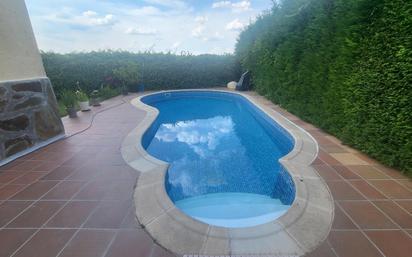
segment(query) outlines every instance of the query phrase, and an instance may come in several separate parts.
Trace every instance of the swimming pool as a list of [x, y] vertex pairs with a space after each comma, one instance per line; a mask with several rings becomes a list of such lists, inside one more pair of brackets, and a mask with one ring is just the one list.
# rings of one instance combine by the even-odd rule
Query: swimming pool
[[286, 212], [295, 198], [295, 186], [288, 172], [280, 165], [279, 160], [294, 148], [294, 140], [290, 134], [258, 108], [240, 95], [222, 92], [202, 91], [175, 91], [164, 93], [159, 93], [143, 97], [141, 101], [159, 110], [159, 115], [142, 137], [142, 145], [149, 154], [170, 164], [165, 181], [166, 191], [170, 198], [179, 209], [195, 219], [212, 225], [226, 227], [249, 227], [275, 220]]

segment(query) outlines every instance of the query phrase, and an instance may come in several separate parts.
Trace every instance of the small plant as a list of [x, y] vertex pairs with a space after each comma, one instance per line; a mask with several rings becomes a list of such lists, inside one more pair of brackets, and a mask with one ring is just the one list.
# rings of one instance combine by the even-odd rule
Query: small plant
[[65, 106], [67, 114], [68, 114], [70, 118], [74, 118], [77, 117], [76, 109], [76, 105], [77, 99], [76, 94], [71, 91], [67, 90], [66, 90], [62, 92], [60, 96], [60, 102]]
[[90, 100], [89, 99], [86, 93], [83, 92], [79, 90], [77, 90], [76, 93], [77, 101], [81, 102], [85, 102]]
[[79, 90], [77, 92], [76, 90], [76, 95], [81, 111], [88, 111], [90, 110], [89, 99], [86, 93], [83, 92]]
[[63, 105], [67, 108], [74, 108], [76, 104], [77, 100], [76, 94], [71, 91], [67, 90], [64, 90], [60, 95], [60, 100]]

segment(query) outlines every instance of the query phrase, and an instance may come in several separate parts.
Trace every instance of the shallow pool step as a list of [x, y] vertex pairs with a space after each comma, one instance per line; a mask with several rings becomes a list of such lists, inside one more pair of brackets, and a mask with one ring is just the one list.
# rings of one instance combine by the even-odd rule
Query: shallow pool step
[[190, 216], [200, 221], [217, 226], [228, 227], [247, 227], [265, 223], [273, 220], [284, 214], [290, 206], [282, 204], [279, 199], [274, 199], [264, 195], [244, 193], [218, 193], [214, 194], [209, 194], [185, 199], [178, 201], [175, 203], [177, 207]]

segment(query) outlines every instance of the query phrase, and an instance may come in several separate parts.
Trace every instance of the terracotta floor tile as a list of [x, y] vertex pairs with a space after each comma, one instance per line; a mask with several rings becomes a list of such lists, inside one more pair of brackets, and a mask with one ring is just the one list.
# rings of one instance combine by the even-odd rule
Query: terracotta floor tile
[[101, 200], [105, 195], [107, 193], [106, 188], [108, 184], [109, 181], [101, 180], [90, 181], [87, 185], [85, 185], [83, 189], [75, 195], [74, 199], [79, 200]]
[[331, 165], [340, 165], [341, 163], [335, 159], [329, 154], [325, 152], [322, 150], [320, 150], [318, 154], [318, 158], [322, 160], [325, 163]]
[[342, 181], [327, 181], [328, 186], [332, 193], [334, 200], [361, 200], [365, 198], [360, 194], [347, 183], [348, 182]]
[[27, 160], [28, 161], [24, 161], [13, 167], [14, 170], [17, 170], [27, 172], [32, 170], [43, 163], [43, 161]]
[[304, 257], [337, 257], [334, 252], [333, 252], [329, 243], [328, 244], [328, 240], [325, 240], [324, 242], [313, 251], [308, 254], [304, 255]]
[[42, 226], [50, 217], [58, 211], [58, 209], [62, 207], [64, 203], [55, 201], [49, 202], [39, 201], [32, 206], [27, 209], [8, 225], [7, 227], [12, 228], [38, 228]]
[[142, 257], [147, 257], [151, 256], [151, 253], [153, 245], [153, 241], [143, 230], [139, 229], [140, 230], [127, 231], [123, 231], [119, 232], [109, 250], [106, 257], [120, 257], [118, 256], [127, 257], [133, 257], [137, 256]]
[[33, 168], [32, 171], [36, 171], [49, 172], [61, 165], [61, 162], [53, 161], [42, 161], [42, 164], [39, 165]]
[[57, 184], [57, 181], [37, 181], [21, 191], [12, 197], [13, 200], [35, 200], [39, 199]]
[[63, 180], [72, 174], [76, 168], [75, 166], [59, 166], [53, 170], [44, 177], [43, 176], [42, 180]]
[[94, 201], [74, 201], [70, 202], [53, 217], [46, 225], [46, 227], [57, 227], [64, 228], [62, 227], [73, 228], [80, 228], [82, 224], [86, 221], [87, 217], [94, 211], [98, 204], [98, 202]]
[[108, 202], [102, 202], [88, 219], [84, 226], [86, 228], [119, 228], [123, 221], [127, 213], [127, 211], [131, 205], [131, 201], [110, 201]]
[[320, 148], [324, 151], [328, 153], [347, 153], [347, 150], [339, 146], [339, 145], [334, 144], [332, 145], [321, 145]]
[[324, 163], [318, 156], [312, 163], [312, 165], [326, 165], [326, 163]]
[[0, 205], [0, 227], [2, 227], [5, 225], [20, 213], [27, 207], [29, 206], [31, 202], [25, 201], [6, 201]]
[[366, 229], [393, 229], [397, 228], [395, 224], [388, 219], [385, 215], [370, 203], [366, 201], [349, 201], [347, 202], [341, 202], [340, 205], [346, 212], [361, 228]]
[[412, 199], [412, 192], [408, 190], [401, 185], [392, 180], [371, 180], [370, 183], [372, 184], [387, 196], [390, 198], [395, 199]]
[[340, 207], [335, 204], [335, 214], [332, 226], [332, 229], [357, 229], [357, 227], [355, 225], [346, 214], [342, 211]]
[[313, 167], [317, 170], [318, 174], [325, 180], [340, 180], [342, 179], [338, 174], [331, 166], [327, 165], [314, 165]]
[[400, 201], [396, 201], [396, 203], [403, 207], [403, 208], [411, 214], [412, 214], [412, 200], [398, 200]]
[[29, 172], [22, 175], [11, 182], [11, 184], [29, 184], [33, 183], [37, 181], [48, 173], [44, 172]]
[[384, 257], [369, 240], [359, 231], [332, 231], [329, 236], [329, 240], [332, 246], [339, 256], [346, 257]]
[[361, 159], [366, 162], [370, 165], [374, 165], [378, 164], [378, 162], [365, 154], [360, 152], [361, 153], [355, 153], [355, 155]]
[[6, 185], [0, 188], [0, 200], [6, 200], [10, 198], [14, 195], [20, 191], [27, 186], [25, 185]]
[[6, 184], [21, 176], [22, 176], [22, 174], [17, 172], [9, 171], [5, 172], [0, 172], [0, 183], [2, 184]]
[[135, 212], [135, 209], [134, 204], [129, 210], [121, 225], [121, 228], [129, 229], [133, 229], [140, 228], [140, 226], [137, 220]]
[[60, 257], [101, 257], [105, 251], [109, 244], [115, 234], [115, 231], [93, 230], [80, 230], [65, 248], [59, 256]]
[[41, 230], [32, 237], [13, 257], [54, 257], [62, 250], [66, 243], [72, 236], [76, 230], [64, 229], [66, 230], [50, 229], [44, 229], [46, 230]]
[[42, 198], [42, 199], [47, 200], [68, 200], [72, 198], [76, 193], [80, 191], [80, 190], [85, 184], [85, 182], [75, 181], [63, 181], [57, 185]]
[[374, 165], [375, 168], [381, 171], [387, 175], [395, 179], [407, 179], [407, 177], [399, 171], [379, 164], [378, 165]]
[[89, 181], [99, 176], [101, 172], [101, 167], [98, 165], [93, 165], [87, 164], [89, 165], [84, 165], [79, 168], [76, 169], [71, 175], [66, 178], [68, 180], [74, 180]]
[[330, 155], [340, 163], [344, 165], [367, 165], [368, 163], [363, 160], [356, 155], [352, 153], [331, 153]]
[[386, 199], [386, 197], [370, 185], [364, 180], [352, 180], [348, 182], [350, 183], [357, 189], [368, 199]]
[[[156, 244], [153, 246], [152, 255], [150, 256], [155, 257], [175, 257], [177, 256], [169, 252]], [[320, 257], [324, 257], [322, 256], [317, 256]], [[335, 257], [334, 255], [333, 257]]]
[[399, 183], [403, 185], [407, 188], [412, 191], [412, 180], [410, 179], [400, 179], [402, 180], [397, 180]]
[[348, 165], [347, 167], [355, 173], [365, 179], [389, 179], [389, 176], [369, 165]]
[[400, 226], [405, 229], [412, 229], [412, 215], [402, 209], [395, 204], [394, 202], [390, 201], [374, 201], [374, 204], [378, 206], [378, 208], [382, 210], [384, 212], [393, 220]]
[[15, 167], [23, 162], [23, 160], [19, 159], [16, 160], [8, 163], [6, 165], [0, 166], [0, 171], [8, 171], [15, 170]]
[[338, 174], [344, 178], [349, 180], [352, 179], [361, 179], [361, 177], [360, 177], [356, 174], [350, 170], [345, 166], [341, 165], [332, 165], [332, 169], [333, 167], [337, 172]]
[[1, 244], [0, 251], [0, 257], [8, 257], [20, 247], [36, 230], [28, 229], [2, 229], [4, 230], [0, 230], [0, 246]]
[[133, 197], [134, 191], [134, 187], [136, 183], [136, 180], [123, 180], [119, 181], [114, 181], [110, 182], [106, 188], [106, 192], [103, 198], [101, 199], [106, 200], [125, 200], [130, 199]]
[[412, 238], [408, 236], [403, 232], [399, 230], [392, 231], [367, 231], [366, 233], [368, 236], [378, 247], [386, 256], [391, 257], [403, 257], [410, 256], [412, 252]]
[[94, 154], [88, 154], [76, 153], [73, 157], [63, 163], [62, 165], [67, 166], [75, 166], [79, 167], [84, 165], [95, 157]]

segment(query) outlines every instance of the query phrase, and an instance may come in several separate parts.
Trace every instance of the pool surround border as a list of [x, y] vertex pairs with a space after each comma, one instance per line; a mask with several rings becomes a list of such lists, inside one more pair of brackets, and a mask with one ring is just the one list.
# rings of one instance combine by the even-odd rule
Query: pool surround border
[[[141, 172], [135, 190], [134, 198], [136, 210], [136, 216], [139, 222], [158, 244], [177, 254], [221, 255], [236, 255], [240, 254], [257, 255], [268, 254], [278, 256], [300, 256], [313, 250], [325, 240], [330, 231], [334, 215], [334, 206], [332, 196], [325, 182], [311, 165], [318, 155], [318, 146], [316, 140], [301, 128], [273, 109], [273, 104], [264, 103], [261, 97], [252, 92], [239, 92], [211, 89], [192, 89], [184, 90], [159, 91], [142, 95], [132, 100], [131, 104], [141, 111], [145, 112], [145, 116], [138, 126], [127, 135], [122, 144], [121, 150], [124, 160], [133, 168]], [[287, 131], [295, 140], [294, 149], [279, 160], [286, 169], [295, 183], [296, 193], [295, 199], [288, 211], [279, 218], [271, 222], [252, 227], [242, 228], [226, 228], [214, 226], [196, 220], [185, 214], [176, 207], [167, 194], [164, 181], [168, 167], [168, 163], [157, 159], [146, 152], [141, 143], [144, 134], [154, 121], [159, 113], [157, 109], [143, 103], [141, 99], [148, 95], [177, 91], [193, 91], [220, 92], [239, 95], [245, 98], [271, 118]]]

